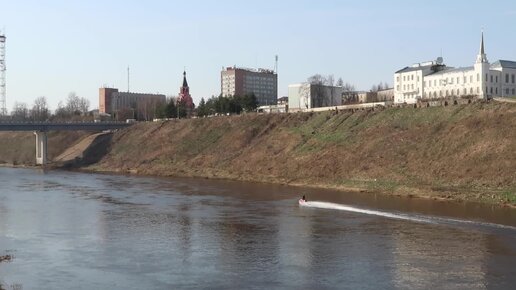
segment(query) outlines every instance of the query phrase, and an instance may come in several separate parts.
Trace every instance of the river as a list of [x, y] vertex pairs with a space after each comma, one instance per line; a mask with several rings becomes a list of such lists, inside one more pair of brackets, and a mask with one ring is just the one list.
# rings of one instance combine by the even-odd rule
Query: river
[[[13, 255], [12, 261], [0, 264], [0, 288], [9, 289], [513, 289], [516, 284], [516, 210], [469, 203], [456, 203], [340, 192], [253, 183], [175, 178], [170, 179], [21, 169], [0, 168], [0, 255]], [[300, 207], [297, 201], [301, 193], [308, 195], [308, 206]]]

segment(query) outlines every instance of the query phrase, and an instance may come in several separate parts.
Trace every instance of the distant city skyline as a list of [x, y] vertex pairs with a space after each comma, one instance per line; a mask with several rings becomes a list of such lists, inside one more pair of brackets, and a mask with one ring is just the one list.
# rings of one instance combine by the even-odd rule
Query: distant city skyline
[[433, 60], [442, 54], [445, 63], [454, 66], [466, 66], [475, 61], [480, 31], [484, 29], [486, 41], [486, 52], [490, 61], [501, 59], [516, 60], [516, 40], [513, 36], [516, 3], [508, 0], [490, 1], [435, 1], [415, 2], [406, 0], [390, 1], [346, 1], [330, 0], [314, 2], [309, 0], [263, 1], [252, 3], [230, 0], [211, 2], [198, 0], [188, 1], [58, 1], [8, 1], [0, 0], [0, 29], [6, 28], [7, 110], [11, 111], [15, 102], [23, 102], [31, 106], [36, 97], [45, 96], [52, 110], [73, 91], [90, 100], [92, 109], [98, 108], [98, 90], [105, 85], [127, 91], [127, 66], [131, 71], [131, 92], [177, 95], [183, 81], [183, 69], [187, 70], [191, 96], [197, 105], [200, 99], [220, 94], [220, 72], [223, 67], [234, 66], [274, 69], [275, 55], [279, 55], [278, 98], [288, 94], [288, 85], [303, 82], [313, 74], [332, 75], [350, 83], [360, 90], [369, 90], [374, 83], [386, 82], [393, 86], [393, 73], [404, 66], [424, 60]]

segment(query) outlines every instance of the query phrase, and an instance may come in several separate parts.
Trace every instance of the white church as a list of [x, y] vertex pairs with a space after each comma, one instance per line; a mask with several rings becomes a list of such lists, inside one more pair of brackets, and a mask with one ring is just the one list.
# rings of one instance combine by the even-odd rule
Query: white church
[[394, 103], [402, 103], [413, 104], [420, 100], [429, 100], [449, 97], [474, 97], [486, 99], [497, 97], [516, 97], [516, 61], [499, 60], [492, 64], [489, 63], [484, 47], [484, 38], [482, 33], [480, 48], [475, 65], [468, 67], [456, 68], [448, 67], [443, 63], [443, 59], [439, 58], [435, 61], [418, 63], [395, 72], [394, 77]]

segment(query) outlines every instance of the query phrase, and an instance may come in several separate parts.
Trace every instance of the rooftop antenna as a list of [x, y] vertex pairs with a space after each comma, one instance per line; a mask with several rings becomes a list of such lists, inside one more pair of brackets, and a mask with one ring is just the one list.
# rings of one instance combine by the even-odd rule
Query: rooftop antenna
[[128, 65], [127, 70], [127, 91], [129, 94], [130, 90], [130, 68]]
[[275, 55], [275, 66], [274, 70], [277, 75], [278, 72], [278, 64], [279, 56], [277, 55]]

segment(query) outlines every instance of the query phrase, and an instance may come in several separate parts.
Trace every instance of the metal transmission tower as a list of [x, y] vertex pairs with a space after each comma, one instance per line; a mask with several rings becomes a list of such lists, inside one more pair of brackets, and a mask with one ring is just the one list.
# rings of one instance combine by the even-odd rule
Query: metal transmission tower
[[5, 53], [5, 49], [6, 37], [1, 31], [0, 33], [0, 115], [4, 116], [7, 115], [6, 102], [6, 72]]

